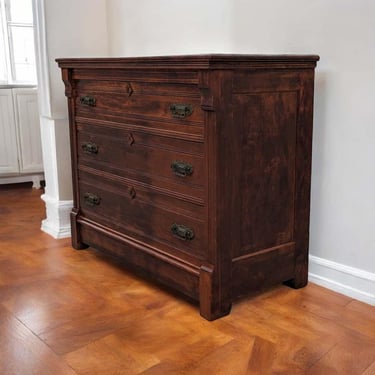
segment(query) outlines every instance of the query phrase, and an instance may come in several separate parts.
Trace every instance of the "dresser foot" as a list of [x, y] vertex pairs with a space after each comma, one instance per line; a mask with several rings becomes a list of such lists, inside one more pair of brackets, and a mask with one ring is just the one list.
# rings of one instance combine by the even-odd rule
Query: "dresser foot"
[[295, 267], [294, 277], [291, 279], [284, 282], [284, 284], [292, 288], [297, 289], [302, 288], [307, 285], [308, 279], [308, 270], [309, 266], [308, 261], [308, 253], [309, 252], [305, 251], [297, 258], [297, 261]]
[[296, 272], [295, 277], [291, 279], [284, 282], [283, 284], [292, 288], [297, 289], [301, 288], [306, 286], [308, 282], [308, 274], [307, 269], [305, 270], [300, 270], [300, 272]]
[[73, 239], [72, 241], [72, 247], [76, 250], [81, 250], [85, 249], [89, 247], [90, 246], [81, 242], [73, 242]]
[[227, 315], [230, 313], [232, 305], [231, 303], [228, 304], [224, 306], [222, 304], [218, 309], [216, 308], [208, 309], [205, 307], [200, 306], [200, 315], [204, 318], [209, 321], [212, 321], [218, 319]]
[[70, 214], [71, 222], [71, 243], [73, 248], [77, 250], [80, 250], [85, 249], [89, 247], [88, 245], [82, 242], [77, 227], [78, 224], [76, 219], [77, 217], [77, 213], [74, 208]]
[[88, 248], [89, 246], [81, 241], [79, 234], [75, 226], [74, 228], [72, 224], [72, 234], [71, 241], [72, 247], [76, 250], [82, 250]]
[[227, 288], [218, 288], [214, 286], [219, 281], [215, 280], [213, 269], [211, 266], [202, 266], [200, 270], [200, 291], [199, 295], [200, 301], [200, 315], [204, 318], [210, 321], [220, 318], [229, 314], [231, 310], [232, 302], [230, 296], [227, 292]]
[[305, 287], [307, 284], [307, 279], [305, 282], [304, 280], [302, 281], [296, 278], [292, 279], [291, 279], [284, 282], [283, 284], [294, 289], [297, 289]]

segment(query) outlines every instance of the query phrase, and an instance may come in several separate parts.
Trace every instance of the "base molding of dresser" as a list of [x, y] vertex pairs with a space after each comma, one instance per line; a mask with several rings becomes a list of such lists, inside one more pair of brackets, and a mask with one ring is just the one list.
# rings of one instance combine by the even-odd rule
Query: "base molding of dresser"
[[232, 298], [239, 298], [247, 295], [252, 292], [256, 292], [266, 287], [294, 279], [296, 270], [295, 263], [295, 243], [291, 242], [274, 247], [262, 250], [253, 254], [236, 258], [232, 261], [232, 275], [236, 275], [232, 279]]
[[199, 280], [200, 272], [199, 267], [162, 254], [156, 251], [150, 246], [142, 242], [135, 240], [120, 233], [98, 225], [85, 220], [77, 219], [77, 227], [80, 234], [80, 238], [82, 242], [100, 251], [103, 251], [119, 259], [130, 268], [164, 285], [173, 285], [173, 289], [181, 292], [194, 300], [199, 301]]
[[[232, 301], [263, 289], [270, 286], [289, 281], [294, 279], [296, 275], [296, 268], [294, 260], [295, 254], [295, 246], [294, 242], [263, 250], [250, 255], [240, 257], [233, 260], [231, 288], [225, 294], [222, 287], [218, 287], [214, 266], [207, 264], [203, 264], [199, 267], [169, 256], [162, 254], [147, 244], [100, 225], [89, 220], [80, 218], [73, 210], [71, 215], [73, 226], [72, 234], [76, 231], [79, 233], [78, 250], [90, 246], [113, 256], [121, 261], [130, 270], [169, 288], [173, 285], [172, 289], [181, 293], [194, 301], [199, 302], [200, 315], [210, 321], [214, 320], [229, 314], [232, 306]], [[274, 272], [276, 267], [280, 272]], [[222, 295], [217, 292], [221, 291]], [[293, 287], [299, 286], [289, 285]]]
[[[230, 313], [232, 304], [229, 298], [222, 299], [217, 293], [217, 289], [215, 285], [214, 270], [213, 265], [205, 265], [198, 267], [175, 258], [166, 256], [143, 242], [137, 241], [122, 234], [100, 226], [96, 223], [91, 223], [89, 220], [77, 218], [76, 214], [73, 212], [76, 229], [79, 234], [79, 249], [90, 246], [99, 251], [102, 251], [118, 259], [129, 269], [146, 278], [151, 279], [167, 287], [179, 292], [193, 300], [199, 303], [201, 316], [210, 321], [220, 318]], [[75, 232], [73, 225], [73, 233]]]

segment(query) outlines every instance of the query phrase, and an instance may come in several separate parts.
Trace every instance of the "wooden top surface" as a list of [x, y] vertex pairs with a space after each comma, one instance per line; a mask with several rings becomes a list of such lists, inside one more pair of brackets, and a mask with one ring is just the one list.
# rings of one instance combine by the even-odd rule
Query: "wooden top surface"
[[232, 69], [233, 67], [245, 69], [268, 67], [277, 68], [288, 68], [292, 67], [309, 68], [315, 67], [320, 56], [314, 55], [257, 55], [235, 54], [205, 54], [201, 55], [186, 55], [164, 56], [128, 57], [94, 58], [58, 58], [56, 60], [60, 68], [102, 68], [137, 69], [167, 69], [171, 68], [176, 69]]

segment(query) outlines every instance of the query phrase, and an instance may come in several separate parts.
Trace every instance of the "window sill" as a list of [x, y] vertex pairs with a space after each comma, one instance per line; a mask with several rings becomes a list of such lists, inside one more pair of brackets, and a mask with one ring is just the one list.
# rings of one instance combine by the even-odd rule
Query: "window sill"
[[2, 84], [0, 82], [0, 89], [4, 89], [21, 88], [37, 88], [37, 85], [35, 84]]

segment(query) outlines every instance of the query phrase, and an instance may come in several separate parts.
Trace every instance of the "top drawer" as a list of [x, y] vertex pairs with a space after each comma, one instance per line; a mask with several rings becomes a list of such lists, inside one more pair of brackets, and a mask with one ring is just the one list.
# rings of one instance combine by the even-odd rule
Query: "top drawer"
[[200, 94], [197, 86], [193, 84], [159, 83], [152, 83], [124, 81], [108, 81], [76, 80], [76, 115], [79, 116], [93, 118], [100, 118], [109, 120], [129, 118], [136, 118], [149, 119], [188, 123], [198, 125], [203, 123], [204, 119], [204, 113], [200, 106]]

